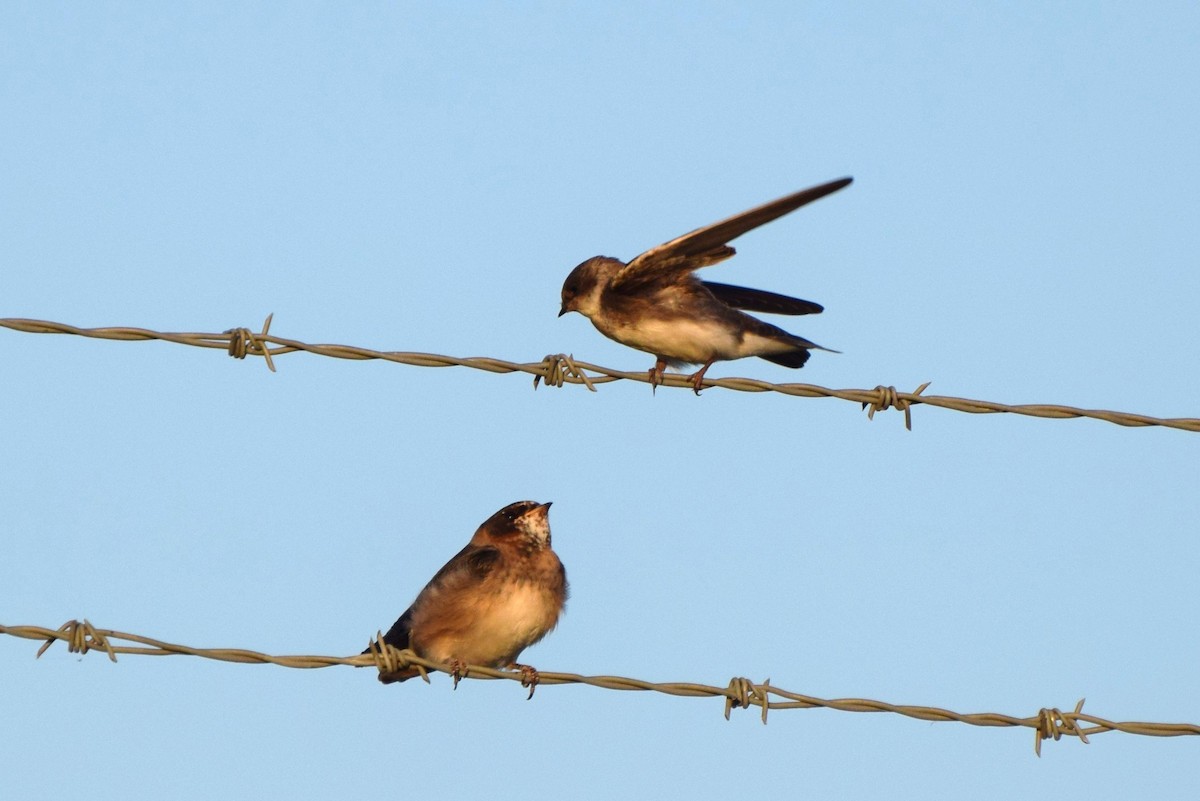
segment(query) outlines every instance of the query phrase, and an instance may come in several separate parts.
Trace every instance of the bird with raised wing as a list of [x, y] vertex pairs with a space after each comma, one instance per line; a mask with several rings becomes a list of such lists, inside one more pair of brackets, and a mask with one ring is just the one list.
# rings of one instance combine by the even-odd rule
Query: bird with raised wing
[[602, 334], [618, 342], [654, 355], [657, 363], [648, 373], [652, 389], [661, 383], [667, 365], [702, 364], [690, 378], [695, 393], [699, 393], [706, 370], [716, 361], [756, 356], [790, 368], [802, 368], [813, 349], [830, 350], [743, 312], [747, 311], [791, 315], [820, 313], [824, 308], [816, 303], [766, 291], [700, 280], [693, 271], [722, 262], [736, 253], [728, 243], [749, 231], [849, 185], [853, 178], [846, 177], [807, 189], [696, 230], [648, 250], [627, 263], [611, 257], [596, 256], [576, 266], [562, 286], [560, 316], [575, 310], [587, 317]]

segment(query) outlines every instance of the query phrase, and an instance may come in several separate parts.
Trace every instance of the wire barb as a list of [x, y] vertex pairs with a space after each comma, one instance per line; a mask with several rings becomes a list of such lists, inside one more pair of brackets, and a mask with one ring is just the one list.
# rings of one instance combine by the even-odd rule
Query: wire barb
[[734, 677], [730, 681], [726, 691], [726, 695], [724, 711], [724, 718], [729, 721], [731, 710], [735, 708], [747, 708], [750, 703], [750, 697], [753, 690], [753, 683], [748, 678], [740, 677]]
[[864, 409], [870, 407], [868, 413], [868, 420], [873, 420], [874, 414], [878, 411], [885, 411], [891, 407], [904, 412], [906, 430], [912, 431], [911, 413], [910, 409], [911, 405], [923, 402], [919, 398], [920, 394], [933, 382], [925, 382], [912, 393], [905, 395], [899, 394], [894, 386], [876, 386], [873, 392], [877, 393], [877, 398], [872, 401], [863, 401], [861, 405]]
[[411, 649], [399, 649], [385, 642], [381, 631], [377, 631], [376, 637], [369, 642], [367, 653], [371, 656], [374, 665], [377, 669], [381, 678], [387, 675], [401, 672], [410, 668], [415, 669], [426, 684], [430, 682], [425, 666], [413, 663], [410, 657], [417, 656]]
[[769, 699], [770, 679], [765, 680], [762, 685], [756, 685], [750, 679], [743, 677], [733, 677], [725, 691], [725, 702], [724, 715], [726, 720], [730, 720], [730, 711], [735, 708], [748, 708], [752, 705], [758, 705], [762, 707], [761, 721], [766, 726], [768, 713], [770, 706]]
[[83, 621], [73, 620], [68, 621], [58, 628], [57, 632], [65, 636], [57, 637], [47, 637], [44, 643], [36, 653], [35, 659], [39, 658], [59, 639], [63, 639], [67, 644], [69, 653], [85, 654], [91, 649], [101, 649], [105, 651], [113, 663], [118, 662], [113, 648], [104, 634], [96, 630], [87, 619]]
[[228, 354], [235, 359], [244, 359], [249, 354], [262, 355], [271, 373], [276, 371], [270, 350], [263, 340], [269, 336], [269, 330], [273, 317], [273, 312], [266, 317], [261, 334], [255, 334], [245, 327], [229, 329], [222, 333], [229, 335]]
[[536, 374], [533, 379], [533, 384], [535, 391], [538, 387], [540, 381], [544, 380], [548, 386], [561, 388], [569, 377], [577, 383], [583, 383], [592, 393], [597, 391], [594, 385], [586, 373], [575, 364], [572, 354], [547, 354], [541, 363], [544, 368], [544, 372]]
[[1045, 708], [1041, 709], [1037, 718], [1038, 724], [1035, 730], [1035, 753], [1040, 759], [1041, 753], [1041, 744], [1043, 740], [1052, 738], [1056, 741], [1065, 735], [1076, 736], [1085, 744], [1089, 743], [1086, 732], [1079, 726], [1077, 719], [1081, 713], [1085, 699], [1081, 698], [1078, 702], [1073, 712], [1065, 713], [1056, 708], [1049, 709]]
[[[1040, 756], [1040, 743], [1044, 739], [1074, 736], [1086, 743], [1088, 735], [1110, 731], [1157, 737], [1200, 735], [1200, 725], [1187, 723], [1117, 722], [1082, 713], [1082, 699], [1071, 713], [1048, 708], [1031, 717], [1018, 717], [995, 713], [960, 713], [942, 708], [894, 704], [859, 698], [821, 699], [772, 686], [770, 678], [758, 685], [745, 678], [735, 677], [724, 687], [682, 682], [657, 683], [621, 676], [593, 676], [538, 671], [538, 685], [579, 684], [617, 691], [651, 691], [673, 696], [722, 698], [727, 720], [732, 709], [760, 705], [764, 724], [769, 710], [825, 708], [845, 712], [884, 712], [932, 722], [955, 722], [984, 727], [1022, 727], [1035, 729], [1035, 751]], [[73, 653], [103, 648], [115, 662], [117, 653], [147, 655], [187, 655], [222, 661], [252, 664], [273, 664], [285, 667], [307, 669], [344, 665], [355, 667], [373, 667], [381, 671], [416, 668], [428, 682], [425, 669], [444, 672], [453, 676], [457, 669], [461, 678], [510, 680], [528, 687], [529, 678], [525, 671], [509, 671], [473, 665], [449, 665], [426, 660], [410, 650], [401, 650], [382, 642], [378, 633], [366, 652], [352, 656], [275, 656], [253, 651], [223, 648], [203, 649], [160, 641], [139, 635], [96, 629], [87, 622], [70, 621], [56, 630], [33, 626], [0, 626], [0, 634], [26, 639], [47, 641], [38, 652], [39, 657], [53, 641], [66, 640]], [[112, 645], [111, 640], [123, 640], [136, 645]]]
[[[270, 315], [259, 334], [253, 334], [240, 328], [221, 333], [165, 333], [136, 328], [81, 328], [62, 323], [18, 318], [0, 318], [0, 327], [26, 333], [63, 334], [120, 341], [161, 340], [194, 347], [221, 348], [233, 355], [261, 355], [274, 371], [273, 356], [300, 351], [345, 360], [380, 360], [422, 367], [466, 367], [492, 373], [522, 372], [535, 377], [535, 388], [541, 380], [559, 386], [557, 382], [582, 384], [594, 392], [596, 385], [621, 380], [649, 383], [647, 371], [621, 371], [556, 355], [534, 363], [519, 363], [484, 357], [465, 358], [425, 353], [374, 350], [356, 346], [306, 343], [269, 334]], [[922, 396], [928, 382], [911, 394], [880, 385], [874, 389], [833, 389], [810, 384], [792, 383], [776, 384], [752, 378], [705, 378], [704, 386], [744, 392], [772, 392], [799, 397], [829, 397], [854, 402], [871, 409], [868, 419], [876, 412], [893, 407], [905, 411], [906, 426], [911, 428], [910, 406], [918, 403], [973, 414], [1005, 413], [1051, 419], [1088, 418], [1128, 427], [1157, 426], [1200, 433], [1200, 418], [1158, 418], [1140, 414], [1045, 404], [1016, 405], [946, 396]], [[660, 385], [691, 390], [692, 384], [683, 375], [667, 373]]]

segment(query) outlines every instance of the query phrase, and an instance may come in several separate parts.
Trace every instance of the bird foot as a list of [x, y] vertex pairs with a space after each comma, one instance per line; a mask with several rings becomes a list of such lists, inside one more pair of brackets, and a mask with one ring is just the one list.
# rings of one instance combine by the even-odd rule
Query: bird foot
[[701, 390], [702, 382], [707, 369], [713, 364], [713, 359], [704, 364], [698, 372], [690, 376], [689, 380], [693, 387], [694, 393], [699, 397]]
[[654, 367], [649, 370], [649, 382], [652, 388], [652, 395], [655, 394], [657, 386], [662, 384], [664, 373], [667, 365], [664, 359], [658, 359]]
[[518, 670], [522, 674], [521, 686], [530, 688], [527, 700], [532, 699], [535, 690], [540, 680], [540, 675], [537, 669], [531, 666], [517, 663], [513, 663], [512, 667]]
[[453, 681], [453, 689], [456, 690], [460, 680], [468, 675], [468, 671], [466, 663], [457, 658], [452, 658], [448, 663], [451, 669], [451, 674]]

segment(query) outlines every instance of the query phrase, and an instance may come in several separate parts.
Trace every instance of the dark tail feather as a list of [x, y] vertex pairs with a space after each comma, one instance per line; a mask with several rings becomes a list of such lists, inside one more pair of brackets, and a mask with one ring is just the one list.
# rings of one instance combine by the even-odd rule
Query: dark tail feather
[[[409, 642], [409, 631], [411, 619], [410, 613], [406, 612], [383, 636], [381, 642], [402, 650], [410, 647]], [[371, 650], [369, 647], [360, 653], [367, 653]]]
[[810, 356], [810, 350], [820, 350], [832, 353], [842, 353], [839, 351], [824, 347], [798, 336], [790, 335], [797, 348], [793, 351], [771, 354], [760, 354], [761, 358], [789, 368], [801, 368], [806, 363]]
[[[381, 639], [381, 643], [389, 645], [401, 650], [410, 648], [411, 608], [399, 618]], [[378, 677], [379, 681], [385, 684], [404, 681], [420, 674], [414, 667], [392, 673], [381, 673]], [[369, 645], [362, 653], [369, 653], [371, 649]]]
[[414, 669], [410, 668], [406, 670], [394, 673], [379, 673], [378, 680], [384, 684], [403, 682], [420, 674]]
[[805, 348], [800, 348], [790, 352], [771, 354], [764, 354], [760, 357], [776, 364], [791, 368], [802, 368], [810, 356], [810, 351]]
[[[381, 642], [401, 650], [410, 648], [411, 608], [399, 618], [382, 638]], [[419, 674], [415, 669], [411, 669], [389, 674], [383, 673], [379, 674], [379, 680], [386, 684], [405, 680]], [[362, 653], [369, 653], [371, 649], [369, 645]]]

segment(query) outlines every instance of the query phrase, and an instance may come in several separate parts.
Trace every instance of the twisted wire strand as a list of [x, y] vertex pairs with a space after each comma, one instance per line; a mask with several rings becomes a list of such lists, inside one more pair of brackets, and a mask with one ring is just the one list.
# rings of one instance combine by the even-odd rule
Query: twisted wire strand
[[[235, 358], [244, 359], [247, 355], [262, 356], [270, 370], [275, 371], [274, 357], [300, 351], [328, 357], [351, 360], [380, 360], [422, 367], [466, 367], [493, 373], [523, 372], [534, 377], [534, 389], [542, 382], [558, 387], [568, 384], [581, 384], [596, 392], [596, 385], [618, 380], [649, 382], [647, 371], [625, 372], [577, 360], [566, 354], [548, 354], [540, 362], [518, 363], [489, 357], [457, 357], [420, 352], [382, 351], [362, 347], [333, 344], [311, 344], [269, 334], [273, 314], [268, 316], [260, 333], [237, 327], [220, 333], [169, 333], [129, 327], [82, 328], [62, 323], [20, 318], [0, 318], [0, 327], [26, 333], [63, 334], [119, 341], [161, 340], [189, 346], [222, 349]], [[704, 380], [701, 386], [748, 392], [771, 392], [800, 397], [829, 397], [859, 403], [872, 420], [875, 412], [893, 408], [905, 413], [906, 427], [911, 429], [911, 407], [920, 404], [973, 414], [1006, 413], [1052, 419], [1089, 418], [1129, 427], [1157, 426], [1200, 433], [1200, 418], [1161, 418], [1131, 413], [1048, 404], [1008, 404], [948, 396], [924, 395], [928, 382], [911, 392], [900, 392], [895, 387], [879, 385], [873, 389], [832, 389], [804, 383], [772, 383], [755, 379], [730, 377]], [[663, 377], [662, 386], [692, 389], [690, 378], [670, 372]]]
[[[770, 678], [758, 684], [744, 677], [734, 677], [726, 687], [684, 682], [657, 683], [633, 678], [607, 675], [591, 676], [559, 672], [539, 672], [539, 685], [579, 684], [618, 691], [650, 691], [674, 696], [723, 698], [726, 720], [733, 708], [759, 707], [764, 725], [770, 710], [823, 708], [847, 712], [885, 712], [932, 722], [956, 722], [985, 727], [1023, 727], [1033, 729], [1038, 757], [1042, 740], [1074, 736], [1087, 744], [1089, 735], [1113, 731], [1156, 737], [1200, 735], [1200, 725], [1187, 723], [1117, 722], [1082, 712], [1082, 698], [1072, 711], [1064, 712], [1057, 708], [1043, 708], [1030, 717], [1019, 717], [996, 713], [960, 713], [936, 707], [896, 704], [861, 698], [824, 699], [793, 692], [771, 685]], [[415, 665], [426, 680], [426, 670], [454, 673], [452, 666], [425, 659], [408, 650], [400, 650], [374, 639], [368, 653], [344, 657], [312, 655], [276, 656], [245, 649], [217, 648], [197, 648], [112, 630], [95, 628], [89, 621], [70, 620], [57, 629], [24, 625], [12, 626], [0, 625], [0, 633], [19, 638], [45, 641], [35, 656], [40, 657], [55, 641], [66, 641], [70, 653], [86, 653], [90, 650], [103, 650], [114, 663], [118, 654], [156, 655], [187, 655], [233, 663], [272, 664], [290, 668], [313, 669], [333, 666], [374, 667], [384, 674]], [[523, 673], [469, 665], [462, 678], [525, 681]], [[113, 644], [115, 639], [136, 645]]]

